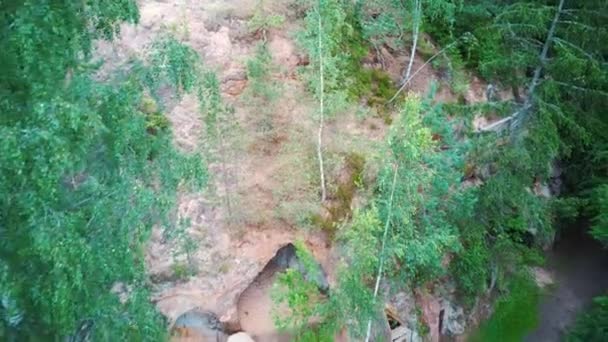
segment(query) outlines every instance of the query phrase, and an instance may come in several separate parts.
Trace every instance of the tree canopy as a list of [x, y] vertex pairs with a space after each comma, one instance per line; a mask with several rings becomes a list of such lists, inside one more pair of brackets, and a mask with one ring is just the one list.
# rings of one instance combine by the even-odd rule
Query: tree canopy
[[[143, 247], [153, 225], [171, 226], [168, 217], [178, 188], [185, 186], [199, 187], [205, 183], [206, 171], [197, 153], [186, 155], [177, 152], [172, 145], [170, 131], [162, 112], [162, 102], [153, 100], [161, 84], [170, 84], [179, 93], [193, 90], [191, 72], [198, 62], [193, 51], [171, 38], [165, 38], [150, 48], [149, 60], [134, 60], [102, 77], [98, 72], [101, 63], [93, 59], [94, 40], [115, 38], [122, 22], [138, 22], [136, 1], [47, 1], [3, 2], [0, 62], [1, 113], [0, 124], [0, 221], [0, 337], [17, 340], [27, 338], [58, 339], [68, 337], [83, 338], [82, 334], [92, 334], [96, 340], [159, 340], [166, 332], [161, 320], [149, 300], [144, 270]], [[159, 59], [169, 62], [166, 66], [159, 64]]]

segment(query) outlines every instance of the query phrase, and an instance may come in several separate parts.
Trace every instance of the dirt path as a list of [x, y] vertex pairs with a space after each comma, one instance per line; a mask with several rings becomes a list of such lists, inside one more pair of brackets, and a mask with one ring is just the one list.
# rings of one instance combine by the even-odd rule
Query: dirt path
[[552, 291], [540, 302], [540, 323], [537, 329], [528, 335], [525, 341], [532, 342], [542, 341], [547, 342], [560, 341], [564, 333], [574, 320], [579, 312], [591, 303], [592, 298], [605, 292], [608, 288], [608, 252], [586, 234], [580, 232], [579, 228], [572, 227], [570, 232], [565, 232], [548, 256], [548, 265], [554, 276], [557, 287]]

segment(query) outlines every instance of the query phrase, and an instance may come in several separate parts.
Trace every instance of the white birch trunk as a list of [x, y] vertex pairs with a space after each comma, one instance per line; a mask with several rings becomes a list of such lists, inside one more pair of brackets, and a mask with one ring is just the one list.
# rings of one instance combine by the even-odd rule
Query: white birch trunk
[[317, 155], [319, 166], [321, 189], [321, 200], [323, 203], [326, 199], [326, 190], [322, 149], [322, 139], [324, 124], [324, 72], [323, 61], [322, 38], [322, 21], [320, 3], [319, 1], [318, 16], [318, 38], [319, 60], [320, 88], [319, 119], [319, 124], [317, 142]]
[[411, 51], [410, 58], [407, 69], [404, 79], [404, 83], [409, 79], [411, 71], [415, 57], [417, 47], [417, 43], [419, 34], [419, 30], [422, 13], [421, 2], [420, 0], [416, 0], [415, 5], [414, 21], [413, 36], [413, 42]]
[[[384, 266], [384, 253], [388, 232], [390, 226], [390, 222], [392, 211], [392, 206], [397, 177], [398, 171], [398, 165], [395, 168], [388, 207], [387, 217], [384, 229], [382, 243], [381, 247], [379, 264], [378, 271], [375, 284], [374, 293], [374, 298], [376, 298], [378, 294]], [[366, 335], [365, 342], [369, 342], [371, 335], [372, 318], [367, 323], [367, 331]]]

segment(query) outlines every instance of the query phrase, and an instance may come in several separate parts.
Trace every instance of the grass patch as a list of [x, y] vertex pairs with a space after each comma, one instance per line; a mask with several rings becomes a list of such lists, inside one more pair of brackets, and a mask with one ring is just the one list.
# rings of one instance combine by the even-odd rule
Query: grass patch
[[386, 104], [398, 90], [388, 74], [384, 71], [379, 69], [367, 69], [359, 67], [357, 72], [353, 73], [352, 85], [349, 89], [350, 95], [357, 99], [364, 98], [368, 107], [375, 109], [376, 115], [384, 121], [386, 125], [390, 125], [392, 122], [391, 112], [386, 105]]
[[495, 311], [491, 317], [481, 325], [478, 331], [469, 341], [473, 342], [498, 341], [510, 342], [522, 341], [526, 334], [538, 325], [538, 305], [540, 298], [540, 290], [529, 276], [518, 276], [510, 284], [508, 293], [499, 299], [496, 304]]

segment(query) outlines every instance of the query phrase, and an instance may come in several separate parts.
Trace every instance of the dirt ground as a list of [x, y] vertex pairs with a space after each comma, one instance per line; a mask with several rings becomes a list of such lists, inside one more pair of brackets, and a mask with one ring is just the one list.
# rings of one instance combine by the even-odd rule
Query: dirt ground
[[[278, 67], [273, 73], [273, 78], [280, 86], [280, 95], [271, 108], [272, 137], [253, 134], [260, 119], [260, 108], [251, 107], [247, 95], [246, 63], [260, 39], [249, 32], [247, 23], [256, 10], [258, 0], [140, 0], [140, 23], [135, 26], [124, 26], [120, 39], [113, 43], [100, 43], [98, 51], [109, 65], [120, 63], [132, 55], [141, 53], [162, 32], [172, 32], [196, 50], [207, 67], [216, 72], [220, 81], [224, 100], [233, 107], [238, 135], [226, 142], [225, 165], [214, 160], [209, 167], [213, 175], [210, 190], [200, 193], [182, 193], [179, 198], [177, 217], [191, 221], [187, 233], [197, 244], [192, 256], [197, 270], [194, 275], [179, 279], [174, 278], [176, 265], [185, 263], [185, 257], [177, 254], [177, 242], [166, 241], [159, 228], [154, 231], [146, 252], [147, 269], [154, 283], [153, 300], [160, 311], [172, 322], [182, 313], [197, 308], [214, 312], [225, 322], [238, 322], [238, 298], [281, 246], [298, 239], [303, 240], [328, 274], [330, 285], [334, 280], [333, 267], [337, 258], [325, 234], [318, 230], [299, 226], [298, 213], [309, 207], [320, 209], [318, 188], [314, 174], [316, 167], [313, 151], [316, 127], [311, 115], [317, 106], [296, 75], [296, 68], [303, 58], [292, 37], [302, 21], [295, 18], [291, 1], [264, 1], [264, 9], [270, 13], [281, 14], [288, 18], [283, 26], [268, 33], [268, 46], [274, 62]], [[327, 155], [336, 156], [353, 149], [374, 152], [374, 144], [382, 141], [389, 127], [380, 118], [370, 117], [362, 119], [355, 115], [357, 108], [346, 108], [328, 123], [325, 132]], [[176, 146], [186, 152], [194, 151], [204, 137], [204, 126], [194, 97], [187, 96], [168, 107], [168, 118], [172, 126]], [[394, 80], [398, 81], [409, 58], [407, 51], [395, 54], [382, 50], [385, 69]], [[432, 80], [442, 82], [441, 77], [429, 67], [419, 73], [408, 91], [424, 93]], [[453, 101], [455, 97], [446, 86], [441, 86], [436, 100]], [[484, 85], [479, 83], [468, 97], [483, 100]], [[417, 70], [425, 62], [417, 55], [412, 70]], [[268, 299], [266, 293], [258, 293], [260, 300]], [[329, 159], [328, 163], [340, 164], [340, 159]], [[231, 210], [227, 208], [226, 196], [231, 201]]]

